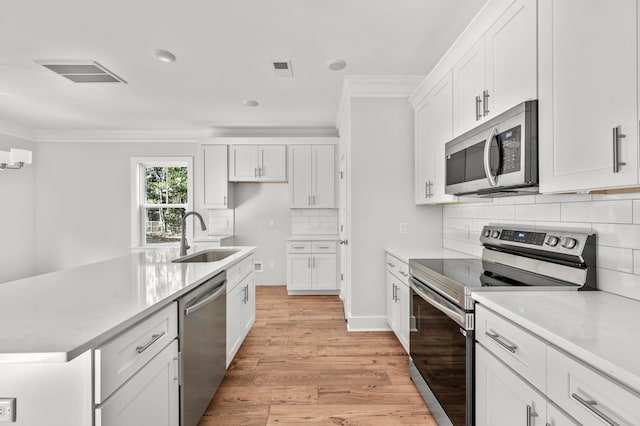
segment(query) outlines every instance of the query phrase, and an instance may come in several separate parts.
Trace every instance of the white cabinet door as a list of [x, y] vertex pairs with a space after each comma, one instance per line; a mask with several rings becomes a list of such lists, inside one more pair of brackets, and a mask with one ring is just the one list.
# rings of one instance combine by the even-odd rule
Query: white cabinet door
[[446, 177], [445, 144], [453, 138], [453, 81], [452, 73], [448, 73], [434, 89], [432, 94], [433, 100], [433, 109], [434, 125], [432, 149], [433, 185], [431, 185], [430, 204], [437, 203], [455, 202], [458, 198], [452, 195], [445, 194]]
[[275, 182], [276, 181], [286, 181], [286, 145], [265, 145], [258, 147], [258, 180]]
[[335, 254], [312, 254], [312, 288], [319, 290], [335, 290], [338, 288], [337, 283], [337, 255]]
[[228, 178], [228, 172], [227, 145], [206, 145], [202, 147], [202, 164], [203, 168], [202, 173], [203, 178], [202, 187], [202, 207], [207, 208], [223, 208], [232, 208], [229, 197], [231, 195], [230, 186]]
[[399, 332], [399, 339], [405, 350], [409, 353], [410, 319], [410, 300], [409, 287], [402, 283], [398, 283], [396, 292], [397, 294], [397, 301], [398, 309], [397, 324]]
[[179, 426], [179, 408], [178, 349], [177, 339], [173, 341], [139, 371], [104, 403], [95, 410], [95, 421], [97, 426], [134, 426], [143, 425], [166, 426]]
[[287, 286], [288, 290], [310, 290], [312, 287], [311, 260], [311, 255], [307, 254], [288, 254], [287, 259]]
[[430, 200], [430, 182], [434, 181], [433, 157], [434, 137], [433, 139], [434, 128], [433, 97], [429, 94], [424, 101], [415, 107], [414, 123], [415, 131], [415, 162], [414, 201], [416, 205], [425, 204], [429, 204]]
[[482, 345], [476, 343], [476, 426], [545, 426], [547, 415], [547, 403], [544, 397], [537, 392], [526, 382], [520, 378], [486, 350]]
[[255, 288], [255, 273], [252, 272], [246, 277], [240, 285], [245, 289], [242, 312], [242, 316], [243, 336], [246, 336], [255, 321], [256, 309], [256, 304], [255, 297], [256, 293]]
[[227, 324], [226, 328], [227, 336], [226, 335], [227, 343], [227, 367], [229, 366], [242, 342], [243, 336], [243, 329], [242, 318], [244, 294], [244, 285], [240, 283], [227, 292]]
[[387, 272], [386, 277], [387, 277], [386, 282], [386, 305], [387, 321], [389, 325], [394, 332], [397, 328], [395, 315], [395, 282], [394, 278], [391, 273]]
[[[454, 126], [455, 134], [458, 135], [476, 126], [482, 118], [482, 95], [485, 88], [485, 48], [484, 39], [481, 39], [473, 46], [453, 68], [454, 118]], [[480, 100], [478, 103], [476, 99]]]
[[311, 207], [312, 177], [311, 165], [312, 149], [311, 145], [291, 145], [289, 148], [289, 206], [292, 208], [307, 208]]
[[335, 197], [335, 153], [333, 145], [314, 145], [312, 148], [312, 161], [311, 165], [312, 175], [312, 207], [317, 208], [336, 208]]
[[258, 178], [258, 151], [256, 145], [230, 145], [229, 166], [229, 180], [234, 181], [256, 181]]
[[483, 105], [483, 114], [487, 110], [487, 117], [492, 117], [511, 108], [524, 101], [537, 99], [537, 7], [536, 0], [516, 0], [490, 28], [485, 36], [486, 60], [486, 74], [485, 81], [488, 94], [488, 106]]
[[[638, 145], [637, 120], [638, 79], [637, 66], [637, 2], [633, 0], [620, 0], [612, 2], [574, 0], [539, 0], [539, 116], [540, 192], [560, 192], [636, 185], [638, 181], [637, 149]], [[617, 144], [620, 164], [618, 172], [614, 172], [614, 152]], [[627, 137], [617, 141], [613, 139], [614, 127]]]

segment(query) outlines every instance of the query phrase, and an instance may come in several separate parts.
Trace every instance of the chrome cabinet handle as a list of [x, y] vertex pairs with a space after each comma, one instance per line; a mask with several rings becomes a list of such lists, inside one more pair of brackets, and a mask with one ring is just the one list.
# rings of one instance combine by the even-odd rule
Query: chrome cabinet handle
[[309, 194], [308, 199], [308, 205], [311, 206], [311, 197]]
[[482, 116], [480, 111], [480, 107], [482, 100], [480, 96], [476, 96], [475, 101], [475, 105], [476, 121], [478, 121], [480, 120]]
[[254, 169], [254, 177], [257, 177], [258, 172], [256, 171], [259, 169], [255, 168]]
[[308, 257], [308, 268], [311, 268], [311, 257]]
[[619, 156], [619, 140], [626, 137], [626, 135], [620, 133], [620, 126], [613, 127], [613, 173], [619, 173], [620, 167], [626, 165], [626, 163], [620, 161]]
[[531, 405], [527, 405], [526, 410], [526, 417], [527, 415], [526, 424], [528, 426], [532, 426], [533, 424], [533, 418], [539, 416], [533, 409]]
[[302, 246], [293, 246], [294, 249], [303, 249], [306, 247]]
[[491, 333], [485, 330], [485, 334], [490, 338], [503, 347], [508, 350], [512, 353], [515, 353], [518, 348], [516, 345], [511, 345], [501, 340], [500, 335], [496, 333]]
[[484, 90], [483, 93], [483, 116], [485, 116], [486, 117], [489, 113], [490, 112], [488, 108], [488, 99], [490, 96], [488, 90]]
[[393, 263], [387, 262], [387, 265], [391, 267], [395, 267], [395, 265]]
[[258, 168], [258, 176], [261, 177], [263, 176], [263, 170], [260, 166], [260, 168]]
[[227, 203], [227, 197], [225, 194], [223, 203], [226, 207]]
[[312, 262], [312, 267], [315, 268], [316, 266], [316, 259], [317, 258], [313, 257]]
[[197, 303], [185, 309], [185, 316], [189, 316], [189, 315], [198, 310], [213, 300], [217, 298], [226, 291], [226, 284], [222, 284], [216, 291], [212, 293], [208, 296]]
[[327, 246], [318, 246], [318, 249], [328, 249], [331, 247]]
[[246, 290], [246, 300], [248, 303], [249, 299], [249, 285], [247, 284], [246, 288], [245, 286]]
[[406, 277], [410, 276], [405, 272], [403, 271], [399, 271], [400, 273], [401, 274]]
[[496, 176], [491, 173], [490, 156], [490, 149], [493, 138], [497, 135], [498, 129], [494, 127], [491, 131], [485, 143], [484, 152], [484, 166], [485, 174], [491, 186], [496, 186]]
[[141, 346], [136, 347], [136, 352], [139, 354], [143, 353], [146, 350], [157, 341], [167, 333], [163, 331], [157, 334], [154, 334], [149, 342]]
[[606, 423], [611, 426], [620, 426], [620, 425], [598, 409], [595, 407], [599, 404], [594, 400], [586, 400], [581, 397], [576, 393], [572, 393], [571, 397], [584, 407], [596, 415]]
[[316, 197], [314, 194], [312, 197], [312, 204], [315, 205], [316, 203]]

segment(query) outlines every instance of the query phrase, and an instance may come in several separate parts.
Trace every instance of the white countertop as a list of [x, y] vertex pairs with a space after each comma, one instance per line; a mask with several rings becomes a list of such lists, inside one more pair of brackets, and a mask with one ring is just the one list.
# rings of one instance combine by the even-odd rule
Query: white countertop
[[216, 242], [220, 242], [226, 239], [232, 238], [234, 236], [232, 235], [209, 235], [211, 236], [195, 238], [190, 241], [197, 243]]
[[291, 235], [286, 241], [337, 241], [341, 238], [337, 235]]
[[507, 318], [566, 352], [592, 366], [618, 381], [640, 392], [640, 362], [638, 356], [640, 349], [640, 301], [619, 296], [603, 291], [549, 292], [493, 292], [473, 293], [473, 299], [497, 313]]
[[463, 259], [476, 258], [475, 256], [468, 254], [440, 247], [438, 248], [424, 248], [391, 246], [385, 246], [385, 252], [393, 255], [406, 263], [411, 259], [454, 259], [459, 258]]
[[[254, 251], [256, 247], [235, 247], [239, 252], [219, 262], [199, 263], [171, 263], [178, 256], [178, 248], [153, 249], [110, 260], [6, 283], [0, 284], [0, 322], [3, 326], [0, 339], [0, 363], [19, 362], [65, 362], [104, 342], [150, 314], [162, 308], [175, 299]], [[226, 246], [224, 250], [235, 249]]]

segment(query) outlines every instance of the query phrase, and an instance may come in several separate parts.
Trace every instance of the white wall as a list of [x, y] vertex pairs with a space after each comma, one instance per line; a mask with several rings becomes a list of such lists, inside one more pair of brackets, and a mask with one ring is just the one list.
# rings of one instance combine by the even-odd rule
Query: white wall
[[0, 283], [27, 277], [35, 273], [35, 247], [36, 242], [35, 217], [35, 184], [36, 168], [40, 159], [34, 143], [12, 136], [0, 135], [0, 150], [8, 150], [12, 148], [28, 149], [33, 151], [34, 164], [26, 166], [19, 170], [8, 170], [0, 171], [0, 222], [2, 226], [2, 232], [0, 238]]
[[[263, 261], [263, 273], [256, 273], [256, 285], [286, 285], [286, 240], [290, 235], [291, 213], [288, 204], [288, 185], [284, 183], [234, 183], [235, 207], [235, 245], [253, 245], [258, 246], [254, 256], [256, 262]], [[274, 226], [269, 228], [269, 220], [273, 220]]]
[[130, 240], [131, 156], [196, 156], [198, 146], [194, 143], [39, 143], [37, 163], [36, 217], [37, 243], [37, 273], [43, 273], [129, 254]]
[[492, 203], [480, 203], [465, 205], [445, 206], [443, 212], [443, 246], [479, 256], [481, 252], [479, 237], [483, 225], [491, 223], [502, 223], [517, 224], [542, 228], [575, 228], [596, 233], [598, 241], [597, 247], [598, 287], [603, 290], [640, 300], [640, 193], [612, 195], [538, 195], [495, 199]]
[[[349, 321], [350, 329], [373, 327], [378, 323], [380, 328], [386, 325], [385, 285], [386, 285], [384, 246], [440, 247], [442, 239], [442, 208], [438, 206], [415, 206], [413, 198], [414, 178], [414, 154], [413, 109], [405, 98], [354, 98], [350, 104], [350, 183], [351, 205], [350, 238], [351, 261], [350, 306], [351, 317]], [[399, 234], [399, 222], [408, 223], [408, 233], [404, 236]]]

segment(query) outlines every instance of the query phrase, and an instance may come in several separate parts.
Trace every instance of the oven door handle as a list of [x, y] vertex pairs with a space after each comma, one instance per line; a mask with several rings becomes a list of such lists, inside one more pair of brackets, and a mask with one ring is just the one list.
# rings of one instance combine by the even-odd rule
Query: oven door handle
[[498, 130], [496, 127], [493, 127], [485, 143], [484, 152], [484, 166], [485, 174], [490, 185], [491, 186], [496, 186], [497, 182], [496, 181], [496, 176], [493, 175], [491, 171], [490, 156], [490, 151], [493, 140], [497, 134]]
[[446, 300], [432, 291], [425, 289], [412, 278], [410, 278], [411, 288], [424, 300], [442, 312], [464, 329], [466, 329], [465, 319], [464, 315], [445, 305]]

